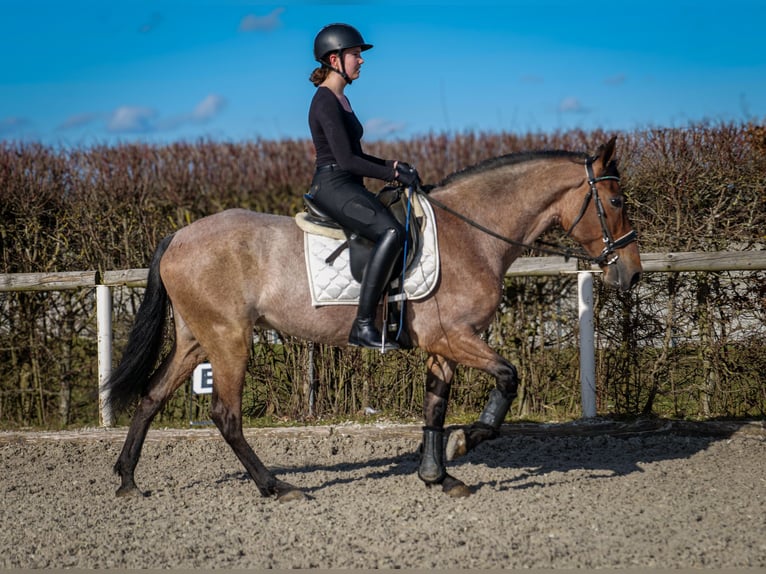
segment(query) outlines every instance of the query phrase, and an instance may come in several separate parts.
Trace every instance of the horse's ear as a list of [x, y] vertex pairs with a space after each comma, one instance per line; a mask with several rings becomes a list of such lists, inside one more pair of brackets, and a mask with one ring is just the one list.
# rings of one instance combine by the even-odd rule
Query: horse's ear
[[606, 143], [601, 145], [597, 150], [596, 157], [601, 159], [602, 165], [606, 166], [612, 158], [614, 153], [616, 141], [616, 136], [614, 136]]

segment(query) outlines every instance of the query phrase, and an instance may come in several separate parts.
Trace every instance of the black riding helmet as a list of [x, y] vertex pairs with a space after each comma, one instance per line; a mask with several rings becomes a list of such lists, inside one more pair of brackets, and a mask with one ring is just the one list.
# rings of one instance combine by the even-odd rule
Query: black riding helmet
[[[343, 51], [350, 48], [359, 47], [364, 51], [372, 48], [373, 46], [365, 42], [360, 32], [355, 28], [347, 24], [338, 23], [325, 26], [316, 36], [314, 42], [314, 58], [325, 67], [332, 68], [325, 59], [330, 53]], [[340, 74], [346, 81], [350, 83], [349, 79], [345, 72], [343, 61], [341, 60], [341, 69]]]

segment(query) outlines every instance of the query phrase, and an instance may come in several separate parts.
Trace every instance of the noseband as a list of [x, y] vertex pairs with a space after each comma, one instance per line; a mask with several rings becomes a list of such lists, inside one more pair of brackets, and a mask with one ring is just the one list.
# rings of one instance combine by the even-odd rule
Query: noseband
[[616, 240], [613, 239], [606, 223], [606, 218], [602, 202], [600, 198], [596, 183], [607, 180], [621, 181], [618, 176], [610, 175], [595, 177], [592, 165], [592, 158], [588, 158], [585, 165], [589, 188], [580, 211], [565, 236], [569, 237], [575, 227], [582, 219], [592, 198], [593, 198], [602, 231], [602, 238], [605, 245], [600, 255], [589, 259], [600, 266], [614, 264], [620, 258], [616, 251], [637, 240], [637, 232], [633, 230]]

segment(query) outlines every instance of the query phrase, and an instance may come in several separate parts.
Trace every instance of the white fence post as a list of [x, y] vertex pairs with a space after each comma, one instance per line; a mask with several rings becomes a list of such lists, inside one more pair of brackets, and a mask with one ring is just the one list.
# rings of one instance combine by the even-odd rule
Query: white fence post
[[584, 418], [592, 418], [596, 416], [595, 360], [594, 314], [593, 291], [593, 274], [589, 271], [579, 271], [578, 276], [578, 303], [580, 347], [580, 373], [582, 412]]
[[99, 408], [101, 419], [101, 426], [110, 428], [114, 423], [113, 413], [108, 402], [108, 393], [104, 388], [104, 384], [110, 375], [112, 366], [112, 300], [110, 287], [105, 285], [97, 285], [96, 290], [98, 363], [99, 386]]

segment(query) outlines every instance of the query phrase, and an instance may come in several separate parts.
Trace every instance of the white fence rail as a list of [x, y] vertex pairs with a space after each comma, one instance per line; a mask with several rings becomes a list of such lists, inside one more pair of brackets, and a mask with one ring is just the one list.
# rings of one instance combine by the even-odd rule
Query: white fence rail
[[[103, 389], [103, 383], [109, 376], [112, 366], [112, 306], [111, 287], [145, 287], [148, 268], [99, 272], [94, 271], [0, 274], [0, 292], [15, 291], [53, 291], [73, 289], [92, 288], [96, 289], [99, 389]], [[562, 257], [524, 257], [516, 260], [507, 272], [507, 276], [552, 276], [578, 273], [578, 306], [580, 341], [580, 376], [582, 409], [583, 417], [594, 417], [596, 413], [595, 364], [593, 301], [593, 274], [600, 272], [596, 268], [585, 270], [578, 269], [578, 263], [575, 259], [566, 260]], [[643, 253], [641, 257], [645, 273], [664, 272], [766, 271], [766, 250], [741, 252], [689, 252]], [[104, 406], [104, 395], [100, 393], [102, 425], [110, 427], [113, 423], [113, 415]]]

